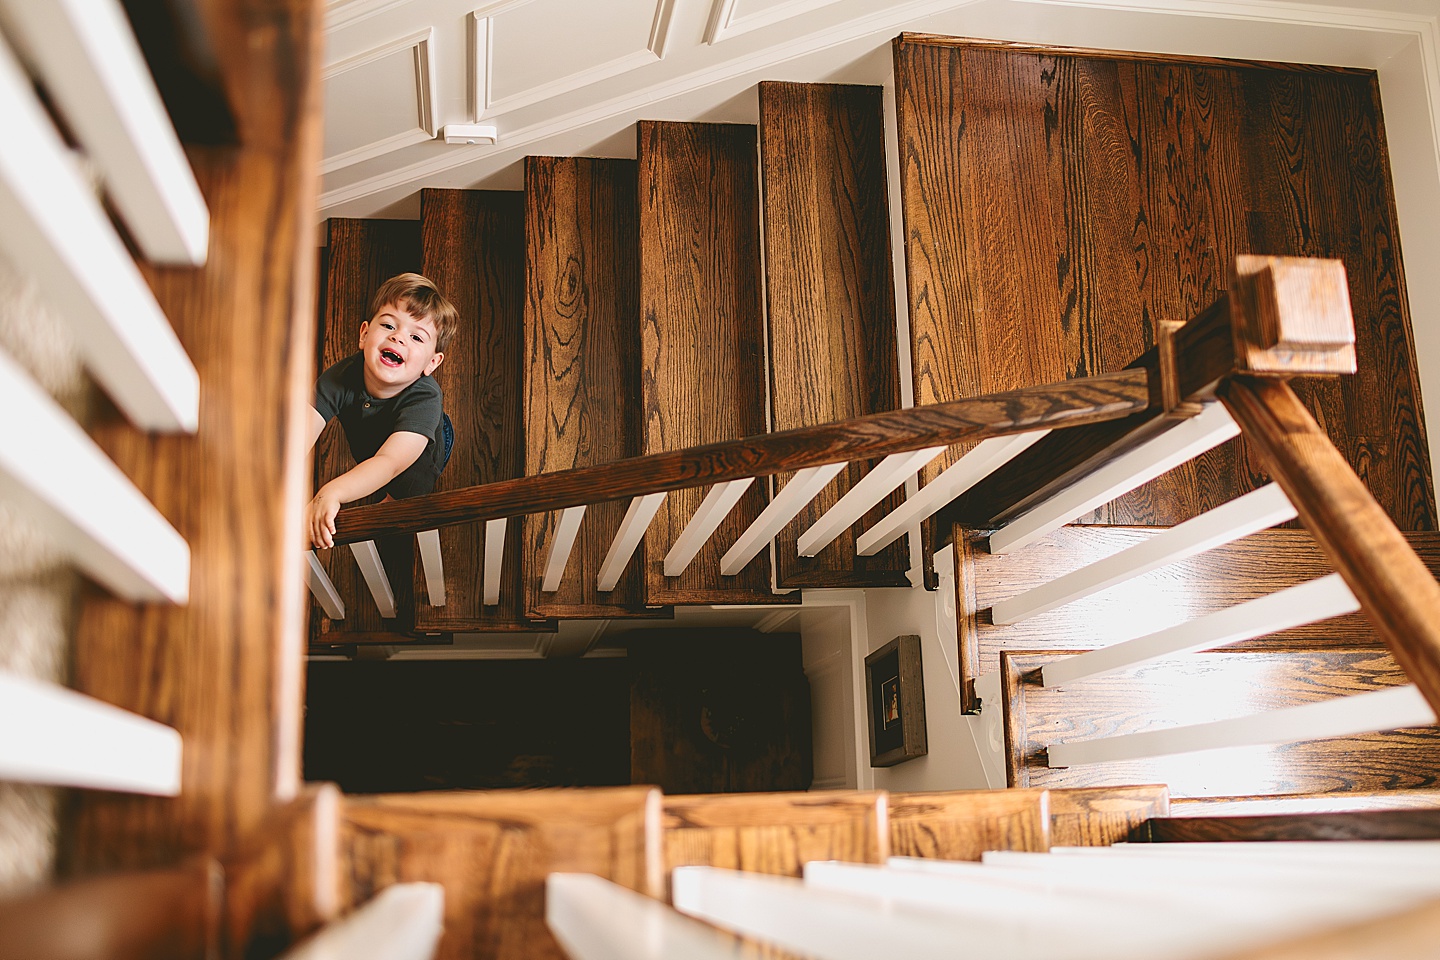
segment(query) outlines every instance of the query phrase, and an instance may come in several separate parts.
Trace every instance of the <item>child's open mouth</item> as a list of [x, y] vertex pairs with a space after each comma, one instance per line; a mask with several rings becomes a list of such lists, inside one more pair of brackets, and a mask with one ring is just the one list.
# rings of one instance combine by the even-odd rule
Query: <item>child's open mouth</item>
[[393, 351], [386, 349], [381, 349], [380, 356], [381, 361], [387, 365], [394, 366], [399, 366], [403, 365], [403, 358]]

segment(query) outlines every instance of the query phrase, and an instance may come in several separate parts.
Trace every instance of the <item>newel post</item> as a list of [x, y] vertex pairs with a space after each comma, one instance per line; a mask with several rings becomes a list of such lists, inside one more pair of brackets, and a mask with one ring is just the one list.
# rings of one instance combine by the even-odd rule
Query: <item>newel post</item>
[[1356, 368], [1353, 326], [1343, 264], [1332, 260], [1245, 256], [1236, 258], [1228, 300], [1233, 368], [1210, 388], [1226, 407], [1337, 571], [1341, 574], [1380, 637], [1434, 710], [1440, 711], [1440, 585], [1286, 382], [1289, 376], [1353, 373]]

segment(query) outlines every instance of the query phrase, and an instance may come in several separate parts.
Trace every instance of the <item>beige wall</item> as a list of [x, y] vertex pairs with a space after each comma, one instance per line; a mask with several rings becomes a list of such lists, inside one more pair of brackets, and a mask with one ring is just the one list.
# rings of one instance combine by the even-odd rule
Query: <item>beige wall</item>
[[[0, 499], [0, 670], [63, 684], [69, 669], [69, 643], [77, 608], [79, 577], [41, 531], [33, 527], [22, 513]], [[84, 422], [92, 390], [80, 368], [68, 330], [37, 302], [29, 283], [12, 271], [7, 263], [0, 259], [0, 348], [30, 371], [31, 375], [77, 418]], [[46, 880], [53, 873], [56, 845], [56, 826], [61, 790], [0, 781], [0, 894]]]

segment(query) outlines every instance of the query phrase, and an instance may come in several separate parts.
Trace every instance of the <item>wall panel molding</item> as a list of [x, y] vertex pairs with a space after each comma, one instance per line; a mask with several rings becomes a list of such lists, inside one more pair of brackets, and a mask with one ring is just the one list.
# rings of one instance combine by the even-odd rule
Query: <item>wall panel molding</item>
[[322, 72], [322, 82], [371, 65], [408, 49], [412, 51], [414, 65], [415, 119], [413, 127], [324, 158], [321, 165], [322, 175], [434, 138], [437, 132], [437, 103], [439, 99], [436, 59], [434, 55], [435, 27], [431, 27], [384, 43], [326, 66]]

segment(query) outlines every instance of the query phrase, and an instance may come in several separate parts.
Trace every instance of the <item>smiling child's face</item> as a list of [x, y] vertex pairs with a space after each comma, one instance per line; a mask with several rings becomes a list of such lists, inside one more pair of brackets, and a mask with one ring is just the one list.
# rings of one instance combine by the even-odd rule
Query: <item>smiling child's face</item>
[[436, 333], [433, 323], [427, 318], [416, 318], [398, 304], [387, 304], [373, 318], [361, 324], [359, 345], [363, 354], [366, 391], [373, 397], [384, 399], [394, 396], [423, 376], [432, 373], [443, 360], [443, 354], [436, 352]]

